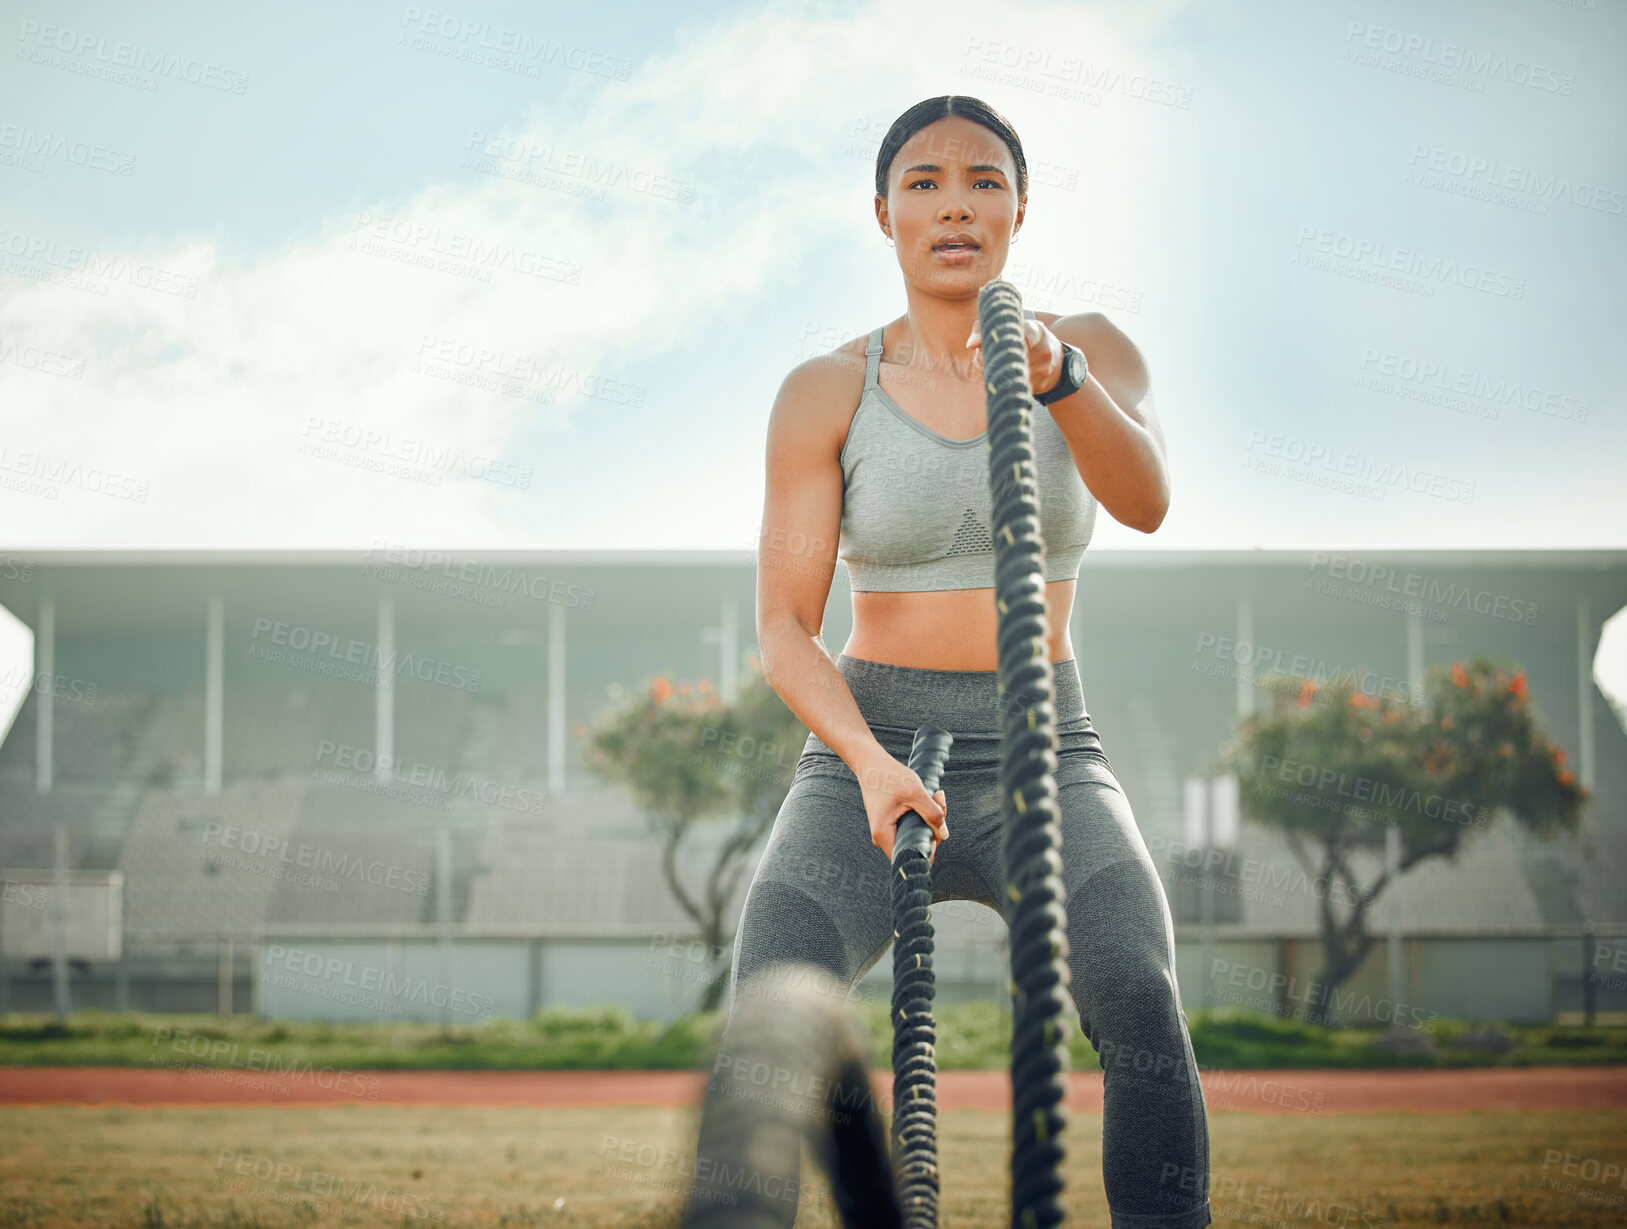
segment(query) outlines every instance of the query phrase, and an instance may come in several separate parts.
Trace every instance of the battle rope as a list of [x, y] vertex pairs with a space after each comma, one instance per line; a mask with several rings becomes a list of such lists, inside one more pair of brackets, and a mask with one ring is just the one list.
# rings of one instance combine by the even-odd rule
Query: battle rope
[[845, 1006], [846, 994], [826, 970], [804, 962], [775, 962], [736, 988], [737, 1004], [717, 1055], [703, 1104], [695, 1158], [688, 1167], [675, 1155], [676, 1173], [693, 1172], [681, 1222], [683, 1229], [779, 1229], [795, 1221], [803, 1184], [788, 1180], [798, 1169], [805, 1139], [828, 1176], [841, 1223], [851, 1229], [900, 1229], [903, 1223], [893, 1175], [889, 1169], [885, 1129], [869, 1083], [866, 1039]]
[[[936, 1033], [932, 1007], [935, 985], [932, 963], [934, 931], [930, 917], [931, 875], [929, 856], [933, 831], [913, 808], [902, 817], [896, 829], [892, 859], [892, 896], [894, 920], [892, 1011], [893, 1035], [893, 1114], [891, 1135], [893, 1163], [906, 1229], [936, 1229], [939, 1186], [936, 1140]], [[952, 735], [928, 724], [917, 729], [908, 766], [919, 775], [928, 795], [937, 792]]]
[[1040, 1229], [1060, 1223], [1065, 1215], [1060, 1203], [1067, 1053], [1062, 1025], [1067, 1007], [1067, 948], [1059, 814], [1054, 774], [1057, 768], [1053, 669], [1049, 657], [1044, 585], [1044, 544], [1040, 533], [1037, 470], [1032, 440], [1032, 398], [1020, 295], [1011, 283], [996, 279], [980, 289], [978, 315], [987, 399], [998, 640], [998, 672], [1002, 719], [1000, 778], [1006, 857], [1013, 1006], [1011, 1079], [1013, 1100], [1012, 1229]]

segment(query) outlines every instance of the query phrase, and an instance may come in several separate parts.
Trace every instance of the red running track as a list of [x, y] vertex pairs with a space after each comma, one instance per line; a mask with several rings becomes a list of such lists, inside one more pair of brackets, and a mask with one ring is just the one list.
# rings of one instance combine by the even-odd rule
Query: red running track
[[[0, 1067], [0, 1104], [29, 1105], [51, 1104], [169, 1106], [387, 1104], [532, 1107], [697, 1106], [703, 1096], [707, 1075], [700, 1071], [384, 1071], [320, 1068], [275, 1074], [246, 1068], [114, 1068]], [[1548, 1111], [1627, 1107], [1627, 1067], [1530, 1067], [1402, 1070], [1203, 1070], [1204, 1098], [1210, 1111], [1342, 1113], [1383, 1111], [1458, 1112], [1481, 1110]], [[1009, 1073], [1002, 1071], [946, 1071], [937, 1074], [940, 1110], [971, 1108], [1010, 1111]], [[1102, 1109], [1103, 1074], [1071, 1072], [1068, 1107], [1082, 1113]], [[877, 1068], [870, 1073], [879, 1104], [891, 1107], [891, 1072]]]

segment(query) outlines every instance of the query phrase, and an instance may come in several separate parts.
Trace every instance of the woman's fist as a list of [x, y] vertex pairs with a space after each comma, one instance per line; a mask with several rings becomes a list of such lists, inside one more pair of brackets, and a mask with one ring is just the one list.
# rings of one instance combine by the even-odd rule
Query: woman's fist
[[[1036, 396], [1055, 387], [1060, 379], [1063, 354], [1063, 343], [1044, 323], [1035, 318], [1024, 317], [1022, 326], [1027, 350], [1032, 394]], [[975, 325], [965, 344], [974, 351], [973, 360], [975, 369], [982, 370], [980, 329]]]
[[941, 788], [934, 794], [928, 794], [919, 775], [885, 751], [879, 751], [858, 775], [873, 842], [891, 862], [898, 823], [910, 810], [916, 811], [934, 832], [929, 864], [934, 860], [937, 844], [948, 837], [946, 795]]

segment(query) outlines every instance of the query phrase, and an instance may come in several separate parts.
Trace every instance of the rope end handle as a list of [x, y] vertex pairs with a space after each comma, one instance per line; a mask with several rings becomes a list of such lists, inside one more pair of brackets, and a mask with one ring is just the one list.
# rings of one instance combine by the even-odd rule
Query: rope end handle
[[[931, 725], [923, 725], [917, 729], [909, 759], [909, 766], [920, 778], [929, 796], [938, 792], [953, 737], [949, 732]], [[901, 817], [895, 833], [892, 862], [896, 866], [904, 849], [914, 849], [925, 858], [929, 857], [934, 832], [917, 811], [911, 809]]]

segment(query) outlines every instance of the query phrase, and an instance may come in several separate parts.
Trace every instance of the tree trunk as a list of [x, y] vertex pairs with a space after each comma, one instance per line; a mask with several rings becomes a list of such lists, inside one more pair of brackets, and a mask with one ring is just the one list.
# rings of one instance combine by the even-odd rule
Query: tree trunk
[[[1382, 871], [1367, 889], [1359, 891], [1355, 876], [1350, 870], [1338, 845], [1329, 845], [1321, 877], [1330, 889], [1321, 902], [1322, 934], [1324, 967], [1318, 978], [1318, 993], [1308, 1008], [1307, 1019], [1314, 1024], [1327, 1025], [1329, 1010], [1337, 989], [1358, 969], [1376, 941], [1374, 936], [1366, 932], [1364, 924], [1367, 910], [1389, 881], [1389, 870]], [[1331, 899], [1335, 873], [1346, 884], [1355, 903], [1342, 926], [1334, 917]], [[1428, 856], [1442, 852], [1442, 846], [1420, 844], [1403, 857], [1398, 868], [1401, 873]]]
[[724, 935], [723, 913], [744, 869], [744, 860], [773, 819], [771, 815], [750, 817], [742, 821], [720, 847], [716, 860], [708, 873], [705, 888], [699, 901], [693, 899], [685, 889], [677, 872], [676, 857], [678, 848], [689, 827], [688, 820], [681, 820], [670, 829], [662, 851], [663, 872], [674, 898], [694, 922], [717, 965], [696, 1009], [703, 1012], [718, 1010], [726, 993], [732, 961], [722, 959]]
[[1351, 942], [1352, 934], [1348, 931], [1323, 935], [1324, 967], [1318, 978], [1318, 992], [1307, 1012], [1310, 1023], [1329, 1025], [1330, 1007], [1336, 991], [1360, 966], [1374, 942], [1373, 936], [1364, 933], [1354, 936], [1355, 941]]
[[1328, 844], [1326, 858], [1317, 881], [1326, 885], [1320, 901], [1321, 936], [1323, 948], [1323, 968], [1316, 979], [1317, 993], [1306, 1009], [1309, 1022], [1325, 1027], [1329, 1024], [1330, 1007], [1337, 989], [1359, 967], [1373, 940], [1363, 933], [1364, 902], [1358, 894], [1352, 912], [1341, 925], [1334, 913], [1333, 899], [1336, 876], [1353, 890], [1355, 886], [1336, 842]]
[[729, 983], [732, 962], [720, 962], [719, 967], [707, 987], [698, 1009], [701, 1013], [719, 1010]]
[[719, 967], [706, 989], [699, 1007], [700, 1011], [714, 1011], [721, 1006], [728, 984], [732, 961], [722, 959], [723, 935], [723, 913], [745, 868], [745, 860], [773, 819], [773, 814], [748, 818], [739, 825], [720, 849], [718, 857], [708, 878], [707, 899], [709, 914], [707, 922], [709, 950], [719, 953]]

